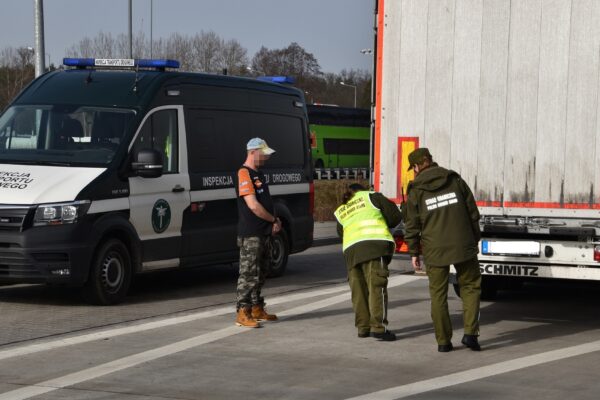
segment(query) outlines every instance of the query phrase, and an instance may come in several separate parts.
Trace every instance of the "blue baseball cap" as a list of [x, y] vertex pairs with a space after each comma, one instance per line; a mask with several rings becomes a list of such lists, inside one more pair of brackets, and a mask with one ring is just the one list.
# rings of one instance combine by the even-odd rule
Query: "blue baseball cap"
[[263, 155], [269, 155], [274, 154], [275, 150], [269, 147], [266, 142], [262, 139], [257, 137], [258, 138], [252, 138], [247, 144], [247, 150], [260, 150]]

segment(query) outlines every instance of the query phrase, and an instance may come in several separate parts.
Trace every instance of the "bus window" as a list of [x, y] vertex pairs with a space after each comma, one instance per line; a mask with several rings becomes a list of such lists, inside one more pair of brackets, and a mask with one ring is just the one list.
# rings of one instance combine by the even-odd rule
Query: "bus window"
[[307, 105], [311, 138], [312, 157], [315, 168], [368, 168], [369, 164], [370, 116], [370, 110], [364, 109], [344, 108], [340, 107]]

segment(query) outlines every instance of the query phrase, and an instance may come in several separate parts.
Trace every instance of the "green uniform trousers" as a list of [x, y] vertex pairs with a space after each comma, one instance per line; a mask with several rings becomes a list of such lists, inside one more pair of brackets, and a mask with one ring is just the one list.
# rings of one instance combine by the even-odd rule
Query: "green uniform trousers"
[[[454, 264], [457, 274], [457, 278], [460, 289], [460, 293], [463, 305], [463, 312], [464, 334], [473, 335], [479, 335], [479, 318], [481, 283], [481, 276], [477, 257], [461, 263]], [[437, 343], [440, 345], [449, 344], [451, 341], [453, 331], [449, 313], [447, 300], [448, 292], [449, 266], [427, 266], [427, 273], [429, 280], [429, 287], [431, 299], [431, 316], [433, 321]]]
[[352, 302], [355, 315], [355, 325], [360, 333], [382, 333], [386, 331], [386, 327], [388, 323], [387, 318], [388, 297], [387, 288], [389, 272], [387, 264], [383, 258], [379, 258], [361, 263], [351, 268], [348, 272], [348, 278], [351, 291]]

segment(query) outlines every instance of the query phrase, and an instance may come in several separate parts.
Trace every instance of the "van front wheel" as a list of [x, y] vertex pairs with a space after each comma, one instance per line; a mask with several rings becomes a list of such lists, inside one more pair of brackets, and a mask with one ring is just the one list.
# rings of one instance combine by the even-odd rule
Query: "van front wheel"
[[278, 277], [284, 274], [287, 264], [290, 248], [288, 236], [284, 228], [281, 231], [271, 237], [271, 247], [270, 251], [271, 261], [271, 266], [268, 277]]
[[84, 296], [90, 303], [98, 305], [111, 305], [119, 303], [123, 300], [126, 295], [130, 285], [132, 272], [130, 254], [123, 242], [117, 239], [111, 239], [102, 243], [97, 250], [92, 263], [88, 279], [84, 287]]

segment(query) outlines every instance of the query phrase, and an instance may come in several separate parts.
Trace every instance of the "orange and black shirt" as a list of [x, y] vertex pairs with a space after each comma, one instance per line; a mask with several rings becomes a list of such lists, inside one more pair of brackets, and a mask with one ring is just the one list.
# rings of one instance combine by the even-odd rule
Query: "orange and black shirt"
[[252, 169], [243, 165], [238, 171], [236, 188], [238, 212], [238, 236], [244, 237], [270, 235], [272, 228], [272, 223], [256, 216], [248, 207], [243, 197], [249, 195], [255, 195], [259, 203], [268, 211], [274, 215], [274, 209], [273, 204], [265, 177], [263, 173]]

